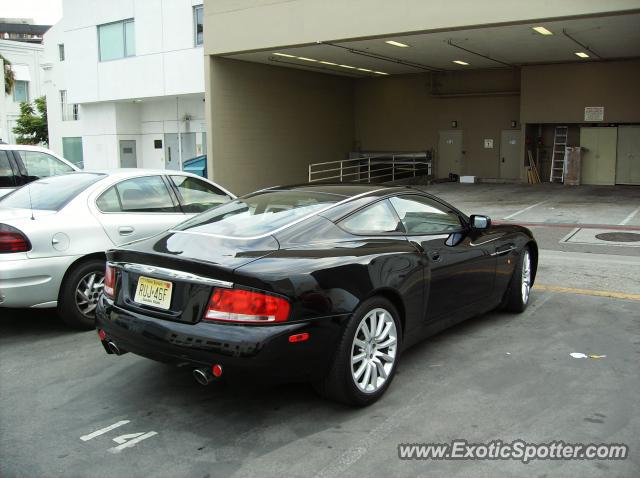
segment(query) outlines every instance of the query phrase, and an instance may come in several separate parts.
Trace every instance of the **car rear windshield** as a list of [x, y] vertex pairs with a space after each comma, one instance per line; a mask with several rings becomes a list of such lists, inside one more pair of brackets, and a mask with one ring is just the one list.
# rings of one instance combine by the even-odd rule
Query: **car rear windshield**
[[232, 201], [211, 209], [179, 225], [174, 229], [186, 231], [241, 238], [268, 234], [283, 226], [285, 226], [298, 219], [327, 207], [343, 199], [343, 196], [333, 194], [293, 190], [285, 191], [266, 191], [258, 193]]
[[6, 196], [0, 199], [0, 207], [27, 209], [58, 211], [77, 195], [93, 184], [105, 177], [105, 174], [85, 173], [78, 172], [45, 178], [33, 182], [20, 188]]

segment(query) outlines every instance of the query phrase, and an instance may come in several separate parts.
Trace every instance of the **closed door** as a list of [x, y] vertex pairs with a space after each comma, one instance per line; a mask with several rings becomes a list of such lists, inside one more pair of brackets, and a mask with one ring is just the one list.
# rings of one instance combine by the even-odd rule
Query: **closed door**
[[451, 173], [460, 175], [462, 170], [462, 158], [463, 154], [462, 147], [462, 130], [448, 130], [439, 132], [438, 160], [437, 167], [437, 177], [442, 178], [446, 178]]
[[640, 185], [640, 126], [635, 125], [633, 126], [622, 126], [618, 127], [618, 139], [616, 169], [616, 184], [627, 184]]
[[196, 138], [195, 133], [180, 133], [181, 144], [178, 143], [178, 137], [177, 133], [165, 133], [165, 168], [171, 170], [181, 170], [181, 163], [196, 156]]
[[120, 164], [122, 168], [137, 168], [136, 145], [136, 140], [120, 140]]
[[580, 146], [582, 147], [581, 170], [581, 183], [588, 185], [614, 185], [616, 173], [617, 137], [617, 128], [613, 127], [586, 127], [580, 129]]
[[520, 178], [520, 130], [504, 130], [501, 132], [500, 155], [500, 178], [509, 179], [515, 179]]

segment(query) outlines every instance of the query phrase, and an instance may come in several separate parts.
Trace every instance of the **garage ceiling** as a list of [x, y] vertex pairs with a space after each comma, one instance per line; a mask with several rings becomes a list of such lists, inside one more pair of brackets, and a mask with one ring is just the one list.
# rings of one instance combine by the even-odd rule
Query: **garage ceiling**
[[[442, 32], [414, 34], [362, 40], [319, 43], [308, 46], [283, 48], [276, 50], [237, 54], [228, 56], [236, 59], [323, 72], [337, 75], [363, 77], [414, 73], [437, 70], [454, 70], [500, 68], [531, 64], [581, 62], [640, 57], [640, 13], [553, 21]], [[542, 35], [532, 29], [539, 26], [545, 27], [552, 35]], [[394, 46], [386, 41], [401, 42], [409, 47]], [[587, 53], [587, 58], [577, 57], [576, 52]], [[452, 63], [455, 61], [465, 62], [469, 65]]]

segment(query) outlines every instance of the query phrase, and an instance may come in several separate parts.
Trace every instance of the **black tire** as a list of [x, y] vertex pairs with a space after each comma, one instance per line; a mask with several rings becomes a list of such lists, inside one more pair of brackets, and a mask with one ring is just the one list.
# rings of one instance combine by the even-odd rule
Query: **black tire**
[[[530, 295], [532, 271], [532, 255], [529, 246], [525, 246], [522, 250], [512, 276], [509, 287], [505, 295], [504, 308], [507, 312], [522, 313], [528, 306], [530, 299]], [[529, 286], [528, 292], [525, 297], [523, 290], [523, 271], [526, 261], [529, 261], [529, 272], [528, 276]]]
[[[83, 279], [91, 274], [95, 274], [99, 277], [104, 278], [105, 261], [98, 259], [91, 259], [81, 262], [73, 266], [68, 272], [62, 284], [58, 304], [58, 314], [64, 322], [74, 328], [82, 330], [91, 330], [95, 328], [95, 308], [92, 313], [86, 314], [82, 312], [76, 298], [76, 293], [80, 284]], [[101, 291], [101, 288], [93, 293], [91, 298], [95, 300]]]
[[[325, 378], [313, 385], [318, 393], [326, 398], [354, 406], [367, 406], [378, 400], [385, 392], [392, 382], [400, 355], [402, 331], [397, 310], [390, 301], [382, 297], [372, 297], [363, 302], [357, 309], [346, 324], [345, 329], [337, 347], [333, 362]], [[361, 323], [367, 315], [377, 309], [383, 309], [388, 312], [395, 325], [395, 349], [393, 362], [387, 362], [391, 367], [381, 386], [376, 391], [366, 392], [360, 389], [356, 384], [351, 362], [355, 336], [359, 329]], [[376, 368], [376, 377], [380, 377], [378, 373], [379, 368]], [[380, 350], [390, 350], [383, 346]]]

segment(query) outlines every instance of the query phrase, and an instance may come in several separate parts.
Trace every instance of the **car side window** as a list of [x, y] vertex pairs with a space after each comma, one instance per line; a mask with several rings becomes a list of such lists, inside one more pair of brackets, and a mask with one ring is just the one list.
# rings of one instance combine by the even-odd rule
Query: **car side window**
[[388, 201], [383, 200], [361, 210], [348, 217], [340, 223], [343, 228], [352, 233], [359, 234], [375, 234], [396, 232], [402, 229], [395, 214]]
[[390, 198], [390, 202], [398, 214], [407, 234], [431, 234], [448, 233], [454, 231], [460, 230], [461, 226], [460, 218], [456, 212], [435, 201], [423, 196], [413, 195], [408, 195]]
[[27, 171], [28, 176], [38, 178], [42, 178], [67, 173], [72, 172], [73, 168], [54, 157], [46, 153], [38, 151], [27, 151], [23, 150], [18, 152], [20, 155]]
[[15, 187], [16, 185], [15, 176], [13, 171], [6, 151], [0, 149], [0, 187]]
[[210, 208], [226, 202], [231, 198], [221, 190], [210, 184], [199, 179], [187, 176], [177, 175], [171, 175], [171, 179], [177, 188], [182, 199], [182, 208], [185, 213], [200, 213]]
[[167, 213], [180, 212], [172, 200], [168, 189], [160, 176], [147, 176], [125, 180], [119, 183], [105, 191], [96, 201], [97, 207], [103, 212], [144, 213]]

